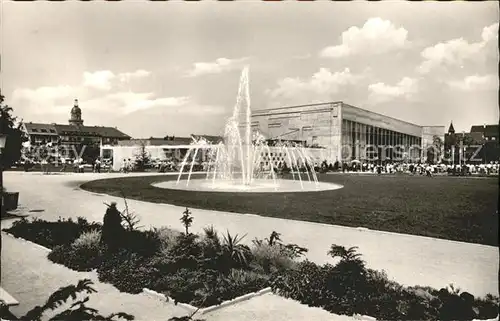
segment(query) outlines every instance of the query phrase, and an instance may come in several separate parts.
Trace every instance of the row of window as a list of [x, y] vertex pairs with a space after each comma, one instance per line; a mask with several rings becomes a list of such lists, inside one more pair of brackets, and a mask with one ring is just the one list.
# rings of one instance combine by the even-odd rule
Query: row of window
[[390, 130], [343, 119], [342, 124], [342, 136], [343, 144], [353, 144], [357, 141], [368, 144], [389, 145], [403, 144], [406, 145], [420, 145], [422, 141], [421, 137], [406, 134]]
[[[39, 130], [41, 131], [40, 132], [43, 133], [55, 133], [57, 132], [53, 129], [49, 129], [49, 130], [43, 128]], [[38, 130], [39, 129], [34, 128], [33, 127], [32, 132], [39, 132]]]

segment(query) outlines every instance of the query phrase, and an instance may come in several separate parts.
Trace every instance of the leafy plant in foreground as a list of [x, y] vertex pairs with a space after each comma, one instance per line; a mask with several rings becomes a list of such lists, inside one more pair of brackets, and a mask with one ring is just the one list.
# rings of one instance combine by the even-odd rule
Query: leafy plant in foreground
[[92, 281], [88, 279], [83, 279], [78, 282], [76, 286], [73, 285], [62, 287], [50, 296], [44, 305], [35, 307], [18, 319], [29, 321], [38, 321], [42, 319], [43, 314], [49, 311], [55, 310], [70, 299], [75, 302], [67, 309], [50, 318], [51, 321], [76, 320], [104, 320], [109, 321], [119, 319], [134, 320], [134, 316], [121, 312], [111, 314], [107, 316], [100, 315], [97, 310], [86, 306], [85, 304], [90, 300], [88, 296], [78, 301], [76, 296], [82, 293], [89, 294], [98, 292], [92, 287]]

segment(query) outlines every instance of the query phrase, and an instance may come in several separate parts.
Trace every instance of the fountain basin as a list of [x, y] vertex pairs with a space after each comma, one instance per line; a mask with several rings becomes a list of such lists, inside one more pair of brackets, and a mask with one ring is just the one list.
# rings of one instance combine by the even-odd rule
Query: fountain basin
[[225, 180], [217, 179], [214, 184], [211, 180], [201, 179], [190, 179], [189, 181], [187, 179], [178, 181], [168, 181], [152, 184], [155, 187], [167, 189], [192, 191], [215, 192], [224, 192], [265, 193], [278, 193], [301, 192], [312, 192], [332, 190], [343, 188], [343, 185], [327, 182], [320, 182], [316, 183], [311, 181], [303, 181], [301, 185], [300, 181], [285, 179], [277, 179], [275, 184], [274, 180], [266, 179], [254, 179], [251, 184], [246, 185], [237, 180]]

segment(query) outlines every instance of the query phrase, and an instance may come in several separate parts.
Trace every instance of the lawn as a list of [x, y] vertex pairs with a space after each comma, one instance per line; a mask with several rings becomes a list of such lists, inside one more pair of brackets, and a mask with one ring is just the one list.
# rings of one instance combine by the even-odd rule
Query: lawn
[[151, 186], [153, 183], [177, 178], [172, 176], [130, 177], [98, 180], [86, 183], [81, 186], [85, 190], [117, 196], [121, 196], [121, 191], [129, 198], [151, 202], [166, 203], [193, 208], [200, 208], [232, 212], [257, 214], [266, 216], [331, 224], [426, 236], [489, 245], [498, 246], [498, 180], [493, 178], [437, 177], [431, 178], [415, 176], [340, 175], [320, 175], [319, 180], [343, 184], [344, 188], [332, 191], [293, 193], [229, 193], [184, 191], [163, 189]]

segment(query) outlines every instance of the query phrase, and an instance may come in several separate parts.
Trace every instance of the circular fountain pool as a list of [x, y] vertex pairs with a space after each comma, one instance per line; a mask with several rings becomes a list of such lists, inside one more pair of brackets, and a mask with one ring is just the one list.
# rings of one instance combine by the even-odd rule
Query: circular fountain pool
[[343, 186], [338, 184], [327, 182], [323, 182], [303, 181], [302, 183], [296, 180], [278, 179], [276, 181], [268, 179], [254, 179], [251, 184], [247, 185], [241, 183], [241, 182], [230, 180], [217, 180], [214, 184], [211, 180], [201, 179], [191, 179], [191, 180], [168, 181], [152, 184], [154, 186], [159, 188], [179, 190], [199, 191], [210, 192], [231, 192], [260, 193], [276, 193], [299, 192], [309, 192], [333, 190], [343, 188]]

